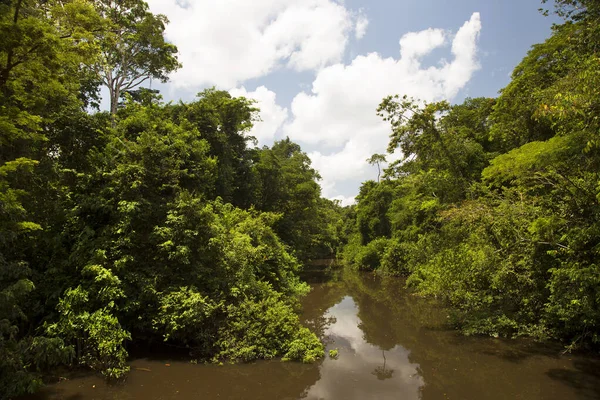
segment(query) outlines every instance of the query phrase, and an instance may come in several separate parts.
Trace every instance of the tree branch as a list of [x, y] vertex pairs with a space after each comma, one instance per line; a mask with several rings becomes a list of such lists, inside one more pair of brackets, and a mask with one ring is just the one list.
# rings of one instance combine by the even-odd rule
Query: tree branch
[[123, 90], [128, 90], [133, 88], [134, 87], [138, 86], [150, 78], [151, 77], [147, 75], [137, 82], [131, 81], [127, 86], [123, 87]]

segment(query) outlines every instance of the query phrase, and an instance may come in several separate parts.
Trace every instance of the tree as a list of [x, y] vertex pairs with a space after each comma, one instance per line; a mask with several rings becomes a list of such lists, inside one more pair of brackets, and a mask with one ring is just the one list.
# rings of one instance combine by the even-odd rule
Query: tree
[[276, 142], [270, 149], [266, 147], [260, 150], [258, 159], [254, 167], [259, 179], [258, 199], [256, 205], [259, 210], [281, 213], [282, 217], [275, 225], [276, 231], [283, 241], [297, 251], [300, 258], [309, 258], [309, 251], [314, 245], [313, 240], [328, 227], [320, 225], [319, 211], [320, 188], [317, 182], [320, 178], [316, 170], [312, 169], [310, 159], [301, 149], [299, 145], [287, 138]]
[[[600, 83], [600, 2], [593, 0], [556, 0], [557, 14], [567, 21], [561, 25], [554, 25], [552, 36], [543, 43], [535, 45], [513, 72], [512, 80], [497, 99], [468, 99], [464, 104], [451, 106], [445, 102], [422, 104], [400, 96], [385, 98], [377, 112], [392, 124], [389, 152], [400, 147], [405, 158], [385, 170], [390, 179], [378, 185], [372, 181], [365, 183], [358, 198], [355, 232], [344, 252], [345, 258], [391, 273], [408, 272], [407, 284], [422, 294], [434, 296], [445, 301], [454, 308], [453, 323], [467, 334], [479, 334], [562, 339], [571, 348], [582, 344], [596, 346], [600, 343], [600, 269], [597, 260], [600, 237], [600, 128], [598, 87]], [[371, 196], [377, 187], [393, 184], [392, 204], [382, 204], [380, 196]], [[379, 233], [383, 214], [389, 221], [389, 239], [382, 239]]]
[[393, 184], [387, 181], [378, 184], [373, 181], [367, 181], [362, 184], [357, 198], [358, 204], [356, 208], [357, 222], [357, 227], [361, 237], [361, 244], [365, 245], [376, 238], [383, 237], [389, 237], [391, 233], [391, 227], [389, 218], [387, 213], [394, 196]]
[[72, 354], [60, 338], [47, 338], [34, 329], [40, 302], [35, 301], [39, 291], [37, 275], [43, 256], [36, 260], [39, 250], [44, 247], [39, 239], [46, 227], [41, 222], [42, 209], [36, 207], [36, 202], [50, 202], [44, 189], [55, 179], [48, 171], [50, 126], [58, 117], [82, 109], [81, 67], [86, 59], [94, 59], [93, 47], [84, 45], [90, 38], [86, 24], [79, 22], [95, 20], [94, 9], [84, 2], [71, 2], [15, 0], [0, 2], [0, 110], [0, 397], [11, 397], [27, 391], [31, 392], [41, 384], [40, 374], [35, 369], [69, 361]]
[[[475, 180], [487, 163], [485, 148], [493, 148], [488, 139], [489, 115], [492, 110], [493, 101], [486, 99], [467, 99], [464, 104], [452, 106], [446, 101], [422, 104], [408, 97], [391, 96], [384, 99], [378, 109], [378, 114], [390, 123], [392, 129], [388, 151], [393, 153], [398, 146], [402, 152], [403, 158], [399, 161], [391, 164], [387, 171], [388, 175], [397, 174], [424, 174], [429, 177], [429, 182], [446, 181], [450, 184], [450, 192], [444, 193], [434, 190], [430, 191], [454, 200], [463, 197], [470, 178]], [[448, 185], [444, 183], [443, 188], [448, 189]], [[454, 196], [448, 195], [454, 192]]]
[[108, 25], [99, 36], [99, 40], [102, 56], [100, 62], [94, 66], [104, 85], [110, 90], [110, 112], [114, 115], [117, 110], [120, 96], [123, 91], [131, 90], [152, 78], [165, 82], [168, 80], [168, 74], [176, 70], [181, 66], [176, 57], [177, 47], [164, 39], [164, 32], [168, 19], [163, 15], [155, 15], [148, 11], [148, 4], [141, 0], [124, 0], [120, 1], [104, 0], [98, 0], [96, 4], [99, 12], [108, 21]]
[[219, 196], [225, 201], [241, 207], [249, 207], [253, 202], [252, 186], [254, 182], [251, 169], [253, 151], [248, 148], [248, 143], [255, 139], [247, 134], [256, 118], [258, 109], [253, 106], [253, 101], [242, 97], [234, 98], [228, 92], [211, 88], [198, 93], [198, 99], [191, 103], [172, 106], [172, 111], [176, 119], [191, 123], [200, 133], [210, 146], [210, 155], [216, 158], [218, 167], [218, 178], [214, 195]]
[[[323, 346], [315, 335], [302, 326], [296, 311], [297, 299], [309, 289], [298, 277], [300, 264], [292, 252], [307, 253], [337, 232], [336, 207], [319, 198], [319, 187], [308, 157], [294, 144], [286, 140], [268, 151], [281, 162], [267, 185], [261, 185], [258, 167], [260, 150], [246, 145], [253, 139], [247, 134], [257, 114], [251, 100], [231, 97], [226, 91], [206, 90], [194, 104], [164, 105], [156, 91], [132, 88], [151, 76], [165, 77], [177, 65], [173, 47], [163, 42], [164, 18], [149, 13], [142, 1], [0, 0], [0, 239], [0, 398], [12, 398], [37, 389], [52, 365], [78, 363], [98, 370], [110, 378], [118, 378], [128, 371], [126, 341], [153, 343], [164, 340], [191, 349], [198, 357], [240, 359], [280, 357], [310, 361], [323, 356]], [[124, 94], [118, 121], [112, 113], [87, 113], [87, 108], [95, 99], [101, 74], [111, 82], [112, 91]], [[279, 191], [271, 213], [254, 210], [261, 189], [271, 190], [273, 181]], [[273, 333], [258, 345], [257, 340], [264, 337], [265, 327]], [[285, 244], [277, 233], [290, 232]], [[335, 238], [324, 244], [329, 249], [336, 247]]]
[[451, 169], [458, 175], [464, 175], [457, 161], [457, 155], [452, 150], [444, 131], [439, 123], [439, 114], [449, 112], [450, 105], [447, 101], [425, 104], [422, 108], [418, 102], [405, 96], [401, 98], [397, 95], [385, 98], [378, 108], [377, 112], [385, 121], [389, 121], [392, 127], [392, 132], [388, 152], [393, 152], [399, 145], [405, 159], [414, 156], [420, 158], [422, 162], [428, 162], [436, 165], [440, 159], [444, 160], [447, 168]]
[[380, 163], [385, 162], [386, 162], [386, 158], [385, 155], [381, 154], [374, 154], [369, 158], [368, 157], [367, 162], [371, 165], [377, 165], [378, 170], [378, 174], [377, 181], [378, 183], [380, 180], [380, 175], [381, 171], [380, 167]]
[[[584, 19], [591, 15], [592, 16], [596, 16], [600, 15], [600, 6], [596, 0], [554, 0], [555, 6], [555, 13], [559, 16], [567, 20], [571, 20], [576, 21]], [[549, 14], [549, 10], [542, 10], [546, 16]], [[549, 0], [542, 0], [542, 4], [546, 4]]]

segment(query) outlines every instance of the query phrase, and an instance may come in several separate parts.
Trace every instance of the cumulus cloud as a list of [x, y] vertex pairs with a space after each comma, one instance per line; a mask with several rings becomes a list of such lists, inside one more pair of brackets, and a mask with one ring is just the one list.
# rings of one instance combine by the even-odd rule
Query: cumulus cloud
[[359, 39], [363, 38], [366, 33], [368, 27], [369, 21], [368, 19], [362, 10], [361, 10], [358, 15], [357, 20], [356, 18], [355, 33], [355, 39]]
[[[456, 33], [432, 28], [419, 32], [410, 32], [400, 38], [398, 56], [386, 58], [376, 53], [358, 56], [348, 64], [341, 63], [351, 35], [358, 39], [365, 36], [369, 21], [364, 11], [349, 9], [342, 0], [148, 0], [153, 12], [166, 14], [172, 22], [167, 26], [166, 37], [178, 46], [184, 67], [171, 78], [175, 87], [193, 89], [208, 85], [216, 85], [227, 89], [241, 85], [244, 81], [265, 76], [279, 68], [288, 68], [295, 71], [315, 71], [316, 75], [311, 88], [296, 95], [288, 109], [277, 104], [275, 93], [262, 86], [250, 93], [243, 87], [231, 90], [232, 94], [256, 99], [261, 110], [261, 119], [251, 132], [263, 144], [268, 144], [281, 133], [300, 143], [305, 148], [322, 176], [323, 195], [341, 200], [345, 204], [352, 202], [359, 182], [377, 177], [377, 168], [367, 164], [366, 160], [372, 153], [385, 153], [390, 129], [374, 112], [383, 97], [393, 94], [405, 94], [429, 101], [453, 98], [468, 82], [479, 67], [477, 59], [477, 40], [481, 26], [479, 13], [475, 13]], [[429, 67], [423, 65], [423, 59], [439, 48], [447, 48], [450, 61], [441, 59], [437, 65]]]
[[[332, 0], [189, 0], [147, 0], [153, 12], [165, 14], [172, 21], [166, 28], [166, 37], [178, 46], [183, 67], [172, 76], [172, 82], [179, 87], [210, 85], [231, 88], [246, 80], [263, 76], [282, 66], [298, 71], [316, 70], [341, 60], [352, 31], [358, 32], [366, 29], [365, 20], [353, 18], [354, 13], [340, 2]], [[354, 27], [359, 22], [361, 27]]]
[[288, 117], [288, 109], [277, 105], [275, 92], [271, 91], [264, 86], [258, 87], [255, 91], [249, 92], [243, 87], [230, 90], [230, 94], [235, 97], [245, 97], [256, 101], [256, 105], [260, 110], [260, 121], [256, 121], [249, 134], [256, 137], [260, 146], [264, 145], [268, 145], [272, 143], [278, 129]]
[[430, 29], [418, 32], [411, 32], [404, 35], [399, 41], [401, 61], [407, 64], [414, 62], [418, 64], [419, 58], [431, 52], [432, 50], [441, 46], [445, 43], [447, 38], [445, 32], [440, 29], [428, 28]]
[[[477, 59], [477, 41], [481, 27], [480, 14], [475, 12], [456, 34], [438, 29], [429, 29], [404, 35], [400, 40], [400, 55], [398, 59], [382, 57], [376, 53], [356, 57], [349, 65], [335, 64], [319, 70], [310, 92], [301, 92], [294, 99], [291, 106], [292, 120], [283, 127], [284, 134], [295, 140], [321, 150], [309, 153], [315, 167], [320, 171], [324, 195], [331, 198], [341, 195], [340, 189], [345, 183], [354, 182], [355, 187], [360, 181], [377, 176], [376, 168], [367, 164], [366, 159], [374, 153], [384, 153], [389, 139], [389, 126], [376, 115], [375, 110], [385, 95], [404, 94], [427, 101], [451, 99], [466, 85], [479, 66]], [[438, 66], [423, 67], [421, 59], [435, 49], [450, 44], [453, 59], [449, 61], [441, 60]]]

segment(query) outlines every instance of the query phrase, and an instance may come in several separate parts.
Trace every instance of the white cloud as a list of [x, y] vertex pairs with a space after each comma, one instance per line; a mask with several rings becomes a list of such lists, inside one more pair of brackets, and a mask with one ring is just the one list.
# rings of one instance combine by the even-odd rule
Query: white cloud
[[362, 10], [361, 10], [356, 20], [355, 33], [355, 38], [359, 40], [363, 38], [366, 33], [369, 24], [369, 20], [368, 19]]
[[148, 0], [153, 12], [165, 14], [172, 22], [167, 26], [166, 37], [178, 46], [183, 67], [172, 76], [172, 82], [179, 87], [210, 85], [231, 88], [248, 79], [264, 76], [278, 67], [286, 66], [297, 71], [316, 70], [341, 60], [348, 42], [348, 37], [354, 28], [353, 12], [336, 0], [190, 0], [183, 2], [179, 0]]
[[348, 206], [356, 203], [356, 201], [355, 196], [348, 196], [339, 195], [332, 197], [331, 200], [336, 200], [340, 201], [341, 205], [344, 206]]
[[[384, 153], [389, 139], [389, 126], [374, 112], [385, 95], [404, 94], [428, 101], [434, 101], [453, 98], [465, 86], [479, 66], [477, 59], [477, 41], [481, 26], [479, 13], [474, 13], [452, 38], [451, 33], [438, 29], [429, 29], [419, 32], [406, 34], [400, 40], [400, 55], [398, 59], [382, 57], [376, 53], [356, 57], [350, 65], [335, 64], [320, 70], [315, 79], [310, 93], [302, 92], [295, 97], [291, 106], [293, 120], [284, 126], [284, 134], [301, 143], [322, 149], [309, 154], [315, 167], [321, 173], [324, 196], [334, 198], [340, 195], [340, 187], [350, 182], [356, 185], [364, 179], [375, 179], [377, 168], [367, 164], [366, 159], [374, 153]], [[424, 68], [421, 63], [422, 57], [439, 47], [446, 45], [451, 41], [452, 62], [441, 60], [439, 66]]]
[[256, 100], [256, 105], [260, 110], [260, 114], [261, 121], [255, 122], [250, 134], [256, 137], [260, 146], [271, 144], [278, 129], [288, 117], [288, 109], [280, 106], [276, 103], [276, 94], [263, 86], [258, 87], [255, 91], [249, 92], [243, 87], [230, 90], [230, 94], [235, 97], [247, 97], [245, 98]]
[[443, 30], [430, 28], [426, 30], [418, 32], [411, 32], [404, 35], [399, 41], [401, 61], [418, 63], [419, 58], [431, 52], [432, 50], [441, 46], [445, 43], [447, 34]]

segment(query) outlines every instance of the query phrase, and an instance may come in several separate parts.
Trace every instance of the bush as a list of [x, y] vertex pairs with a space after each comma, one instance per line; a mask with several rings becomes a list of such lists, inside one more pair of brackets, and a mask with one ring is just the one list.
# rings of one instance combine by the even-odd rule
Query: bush
[[324, 356], [324, 349], [322, 344], [315, 334], [311, 332], [308, 328], [302, 327], [297, 331], [296, 337], [288, 344], [287, 351], [283, 358], [284, 361], [293, 360], [300, 360], [305, 363], [312, 363]]
[[286, 360], [300, 360], [304, 362], [310, 362], [324, 356], [323, 346], [315, 334], [300, 325], [299, 318], [292, 306], [283, 301], [279, 293], [272, 291], [263, 299], [248, 299], [237, 305], [228, 305], [225, 324], [220, 328], [217, 346], [220, 350], [214, 360], [225, 359], [233, 361], [251, 361], [255, 359], [270, 359], [281, 356]]
[[410, 261], [414, 250], [414, 246], [412, 242], [402, 242], [392, 239], [388, 241], [388, 242], [382, 257], [381, 260], [381, 270], [388, 274], [405, 276], [409, 274], [412, 269], [410, 267]]
[[382, 258], [389, 240], [385, 238], [379, 238], [370, 242], [359, 250], [354, 261], [354, 265], [360, 270], [372, 271], [378, 269], [381, 265]]

